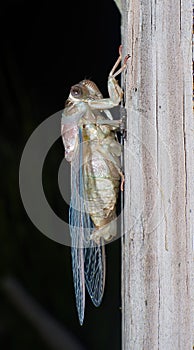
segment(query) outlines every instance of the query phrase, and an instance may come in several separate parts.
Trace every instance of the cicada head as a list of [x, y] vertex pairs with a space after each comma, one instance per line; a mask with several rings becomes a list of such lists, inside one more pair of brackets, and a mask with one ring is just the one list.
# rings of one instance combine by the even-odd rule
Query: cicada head
[[87, 102], [87, 101], [100, 99], [103, 97], [100, 91], [94, 82], [93, 82], [89, 80], [84, 80], [71, 87], [70, 93], [67, 101], [67, 105], [70, 102], [81, 102], [79, 101]]
[[93, 81], [88, 80], [84, 80], [80, 82], [81, 85], [87, 89], [88, 98], [91, 99], [99, 99], [103, 98], [103, 96], [97, 86]]

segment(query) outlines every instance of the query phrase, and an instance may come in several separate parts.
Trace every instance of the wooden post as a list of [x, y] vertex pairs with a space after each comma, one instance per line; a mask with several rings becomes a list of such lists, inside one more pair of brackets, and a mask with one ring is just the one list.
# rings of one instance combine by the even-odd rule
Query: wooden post
[[193, 321], [194, 311], [192, 303], [194, 299], [194, 286], [191, 281], [192, 263], [192, 236], [194, 232], [194, 121], [192, 111], [192, 0], [178, 0], [122, 0], [122, 37], [124, 54], [129, 53], [128, 71], [123, 78], [126, 93], [127, 125], [127, 135], [125, 143], [125, 182], [124, 235], [122, 241], [122, 350], [175, 350], [193, 349], [194, 326]]

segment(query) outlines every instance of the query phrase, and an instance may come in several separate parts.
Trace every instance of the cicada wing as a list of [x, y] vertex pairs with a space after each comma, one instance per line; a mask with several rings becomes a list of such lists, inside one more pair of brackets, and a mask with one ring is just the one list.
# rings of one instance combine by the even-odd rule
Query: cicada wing
[[76, 303], [80, 324], [83, 324], [84, 315], [85, 307], [85, 287], [84, 260], [85, 256], [84, 251], [86, 246], [90, 245], [90, 239], [91, 231], [93, 228], [89, 213], [85, 210], [84, 191], [83, 181], [82, 164], [83, 161], [82, 156], [83, 152], [82, 147], [82, 136], [80, 128], [79, 130], [79, 143], [74, 154], [74, 158], [71, 163], [71, 200], [69, 214], [69, 218], [71, 241], [72, 265], [74, 284]]
[[[69, 219], [71, 240], [71, 244], [72, 266], [74, 285], [76, 301], [76, 305], [79, 319], [81, 325], [83, 324], [85, 307], [85, 288], [84, 265], [84, 258], [83, 241], [84, 237], [82, 223], [82, 213], [78, 210], [79, 202], [79, 197], [76, 187], [74, 191], [72, 187], [71, 196], [71, 200], [69, 212]], [[77, 181], [77, 175], [75, 167], [75, 163], [73, 161], [72, 168], [72, 182], [75, 186], [80, 184]]]
[[85, 304], [85, 283], [91, 299], [95, 306], [99, 306], [101, 302], [104, 290], [105, 276], [105, 250], [102, 239], [98, 245], [90, 238], [94, 227], [87, 208], [87, 198], [84, 188], [84, 182], [83, 169], [84, 163], [82, 157], [83, 153], [82, 144], [82, 136], [80, 128], [79, 130], [79, 143], [73, 160], [71, 163], [71, 199], [69, 216], [71, 240], [72, 244], [72, 265], [75, 293], [76, 299], [76, 303], [80, 324], [83, 324]]
[[85, 251], [88, 250], [89, 252], [89, 248], [84, 247], [90, 245], [92, 241], [90, 241], [89, 237], [93, 228], [93, 226], [89, 214], [83, 211], [78, 211], [73, 204], [75, 197], [75, 191], [73, 195], [72, 193], [72, 198], [70, 208], [70, 228], [71, 240], [72, 248], [71, 246], [72, 262], [72, 267], [74, 283], [75, 294], [76, 300], [76, 305], [78, 313], [79, 320], [81, 325], [83, 324], [85, 307], [85, 282], [87, 282], [85, 271]]
[[72, 261], [72, 267], [74, 284], [76, 303], [77, 310], [80, 324], [83, 325], [85, 306], [85, 288], [84, 269], [84, 258], [83, 249], [81, 248], [75, 248], [74, 246], [78, 245], [83, 243], [80, 241], [79, 233], [74, 231], [78, 231], [71, 228], [72, 247], [71, 249]]
[[105, 246], [101, 244], [97, 244], [93, 241], [91, 239], [90, 243], [90, 247], [84, 249], [84, 264], [85, 280], [87, 289], [92, 301], [95, 306], [99, 306], [102, 300], [104, 290], [105, 280], [105, 272], [106, 268], [105, 263]]
[[85, 307], [85, 288], [84, 265], [84, 249], [83, 251], [84, 241], [83, 225], [82, 208], [81, 199], [80, 195], [82, 184], [80, 184], [80, 176], [79, 172], [80, 162], [80, 144], [78, 144], [74, 156], [74, 158], [71, 163], [71, 201], [69, 211], [69, 220], [71, 240], [71, 244], [72, 266], [74, 285], [76, 301], [77, 310], [79, 319], [81, 325], [83, 324]]

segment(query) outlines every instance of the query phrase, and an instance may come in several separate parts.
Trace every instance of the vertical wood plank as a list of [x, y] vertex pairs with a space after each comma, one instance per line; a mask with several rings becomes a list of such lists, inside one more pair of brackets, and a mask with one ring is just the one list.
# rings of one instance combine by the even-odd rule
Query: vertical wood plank
[[122, 0], [122, 33], [124, 54], [130, 53], [131, 57], [124, 80], [126, 95], [127, 123], [127, 137], [125, 143], [125, 188], [124, 233], [122, 244], [122, 324], [123, 350], [178, 349], [192, 349], [194, 332], [193, 315], [194, 288], [192, 284], [192, 236], [194, 232], [194, 122], [192, 110], [192, 0], [164, 0]]

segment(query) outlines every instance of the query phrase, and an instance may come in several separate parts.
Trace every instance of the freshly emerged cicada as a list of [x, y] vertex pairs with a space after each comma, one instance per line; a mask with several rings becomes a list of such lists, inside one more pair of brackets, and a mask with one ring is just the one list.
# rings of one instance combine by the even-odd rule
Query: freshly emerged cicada
[[120, 162], [121, 146], [116, 137], [116, 131], [120, 125], [120, 120], [113, 120], [112, 116], [109, 110], [119, 104], [122, 98], [123, 93], [115, 77], [123, 71], [126, 67], [126, 63], [129, 56], [125, 57], [123, 66], [117, 71], [116, 70], [121, 60], [121, 47], [118, 58], [108, 77], [108, 86], [109, 98], [104, 98], [95, 83], [89, 80], [84, 80], [77, 84], [72, 86], [62, 114], [61, 131], [63, 141], [65, 149], [65, 157], [67, 161], [71, 162], [71, 200], [69, 214], [69, 218], [72, 252], [72, 266], [76, 299], [76, 303], [80, 324], [83, 324], [85, 305], [85, 285], [95, 306], [99, 306], [101, 302], [103, 294], [105, 281], [105, 252], [104, 243], [110, 240], [117, 235], [116, 220], [116, 203], [119, 190], [119, 187], [123, 188], [124, 177], [120, 167]]

